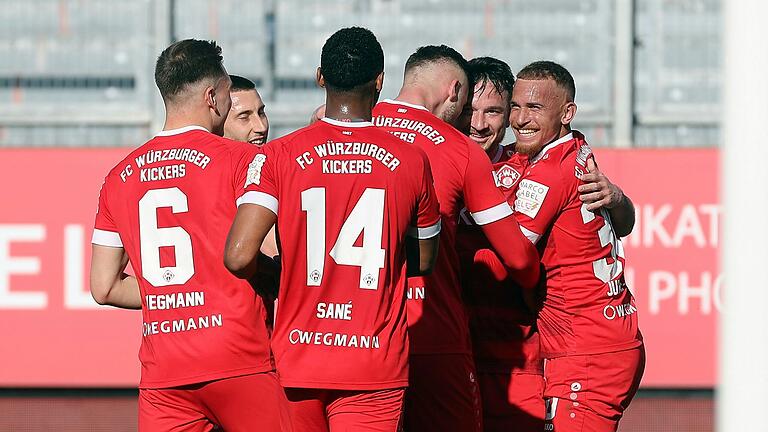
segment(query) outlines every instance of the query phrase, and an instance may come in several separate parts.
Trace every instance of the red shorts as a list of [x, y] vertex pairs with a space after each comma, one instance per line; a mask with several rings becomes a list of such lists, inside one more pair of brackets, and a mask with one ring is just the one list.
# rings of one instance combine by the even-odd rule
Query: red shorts
[[474, 363], [472, 355], [456, 354], [437, 354], [433, 355], [410, 355], [409, 387], [407, 391], [404, 425], [404, 430], [410, 432], [436, 431], [447, 432], [478, 432], [482, 430], [480, 394], [476, 378]]
[[613, 432], [617, 430], [619, 421], [638, 389], [645, 366], [645, 355], [644, 346], [628, 350], [594, 355], [561, 357], [547, 360], [545, 364], [545, 386], [544, 395], [546, 402], [546, 431], [565, 432]]
[[545, 405], [543, 398], [544, 380], [542, 375], [527, 373], [500, 373], [478, 372], [478, 379], [482, 400], [483, 424], [485, 432], [504, 432], [513, 430], [523, 432], [540, 432], [544, 430]]
[[401, 423], [405, 390], [403, 388], [372, 391], [309, 389], [305, 388], [286, 388], [285, 391], [288, 401], [294, 432], [345, 432], [349, 431], [396, 432], [401, 429]]
[[158, 389], [139, 389], [139, 417], [138, 428], [140, 432], [196, 432], [209, 431], [218, 427], [228, 432], [247, 431], [290, 431], [291, 427], [287, 404], [283, 390], [274, 371], [222, 379], [203, 383], [177, 387]]

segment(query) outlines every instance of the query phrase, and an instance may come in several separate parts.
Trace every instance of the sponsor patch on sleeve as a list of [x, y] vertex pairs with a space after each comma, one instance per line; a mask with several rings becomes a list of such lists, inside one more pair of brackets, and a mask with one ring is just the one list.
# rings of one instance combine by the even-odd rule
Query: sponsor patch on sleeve
[[515, 211], [526, 215], [533, 219], [535, 218], [544, 201], [550, 187], [528, 179], [525, 179], [520, 182], [516, 195], [514, 206]]
[[246, 182], [244, 188], [247, 188], [250, 184], [259, 185], [260, 183], [261, 171], [265, 161], [266, 161], [266, 155], [262, 154], [257, 154], [253, 160], [249, 165], [247, 173], [247, 177]]

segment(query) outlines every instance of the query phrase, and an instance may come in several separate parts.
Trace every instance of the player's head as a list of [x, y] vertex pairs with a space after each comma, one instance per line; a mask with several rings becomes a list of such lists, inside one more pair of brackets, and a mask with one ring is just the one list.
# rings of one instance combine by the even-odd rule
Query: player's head
[[193, 117], [207, 112], [209, 122], [213, 133], [223, 136], [223, 126], [231, 104], [229, 92], [231, 81], [222, 63], [222, 49], [213, 41], [204, 41], [192, 39], [187, 39], [172, 44], [161, 53], [157, 60], [155, 70], [155, 81], [163, 99], [169, 116], [174, 112], [182, 111]]
[[454, 49], [445, 45], [430, 45], [421, 47], [409, 57], [405, 65], [404, 80], [404, 87], [410, 86], [419, 87], [424, 91], [429, 106], [433, 113], [448, 123], [455, 124], [465, 105], [467, 99], [469, 84], [466, 59]]
[[503, 61], [490, 57], [478, 57], [469, 62], [470, 73], [474, 78], [474, 91], [472, 101], [472, 112], [470, 138], [476, 142], [485, 150], [495, 149], [504, 139], [506, 130], [509, 125], [510, 107], [510, 101], [515, 79], [510, 67]]
[[373, 96], [372, 104], [376, 101], [383, 85], [384, 65], [384, 56], [382, 48], [375, 36], [370, 30], [359, 27], [350, 27], [339, 30], [327, 39], [322, 49], [320, 66], [317, 71], [317, 80], [319, 85], [325, 88], [328, 94], [342, 95], [353, 97], [363, 96], [368, 97]]
[[570, 124], [576, 112], [575, 95], [575, 86], [573, 78], [567, 70], [559, 64], [549, 61], [537, 61], [526, 66], [519, 72], [512, 92], [510, 122], [517, 140], [516, 150], [524, 154], [535, 155], [547, 144], [567, 134], [570, 130]]
[[224, 136], [234, 140], [246, 142], [260, 146], [266, 143], [269, 129], [269, 124], [265, 109], [265, 105], [254, 84], [251, 80], [237, 75], [229, 75], [232, 82], [230, 93], [232, 104], [224, 125]]

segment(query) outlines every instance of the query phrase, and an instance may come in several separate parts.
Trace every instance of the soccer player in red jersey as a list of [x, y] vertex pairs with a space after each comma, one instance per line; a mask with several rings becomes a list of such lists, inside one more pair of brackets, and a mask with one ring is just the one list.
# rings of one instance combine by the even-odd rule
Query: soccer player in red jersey
[[[539, 354], [539, 336], [535, 328], [536, 315], [525, 306], [519, 289], [511, 279], [506, 269], [492, 250], [484, 234], [467, 212], [463, 212], [459, 223], [457, 242], [463, 275], [464, 297], [470, 316], [470, 332], [481, 394], [484, 431], [490, 432], [514, 430], [523, 432], [543, 430], [545, 409], [543, 397], [543, 360]], [[502, 145], [509, 124], [510, 100], [514, 79], [511, 69], [505, 62], [489, 57], [481, 57], [469, 61], [470, 73], [475, 79], [472, 107], [470, 138], [488, 154], [494, 166], [497, 186], [512, 205], [518, 181], [527, 164], [527, 157], [514, 152], [514, 144]]]
[[[536, 317], [524, 306], [518, 290], [510, 290], [508, 273], [488, 244], [487, 240], [470, 216], [463, 212], [458, 231], [458, 244], [462, 265], [465, 301], [470, 312], [470, 327], [483, 405], [483, 423], [486, 431], [540, 431], [544, 428], [543, 361], [539, 354], [539, 338], [534, 325]], [[469, 61], [470, 74], [475, 78], [474, 98], [471, 102], [470, 138], [483, 148], [494, 164], [498, 187], [513, 205], [518, 182], [528, 163], [527, 156], [515, 152], [514, 143], [503, 144], [509, 122], [510, 100], [515, 78], [506, 62], [490, 57], [481, 57]], [[582, 201], [612, 208], [609, 212], [619, 218], [634, 214], [630, 200], [624, 199], [622, 191], [595, 168], [583, 177], [585, 190], [580, 197]], [[632, 220], [625, 222], [631, 231]]]
[[[269, 121], [265, 109], [265, 105], [253, 82], [245, 77], [230, 74], [231, 82], [230, 93], [232, 104], [224, 125], [224, 137], [237, 141], [246, 142], [258, 146], [262, 146], [267, 142], [269, 129]], [[274, 227], [267, 236], [261, 247], [262, 263], [260, 270], [250, 281], [261, 296], [267, 310], [267, 319], [268, 329], [272, 328], [274, 313], [274, 301], [278, 289], [279, 267], [279, 254], [276, 242]]]
[[408, 317], [411, 342], [411, 379], [406, 403], [405, 428], [410, 431], [438, 430], [443, 431], [478, 431], [482, 429], [481, 409], [469, 334], [467, 316], [462, 302], [459, 269], [459, 259], [456, 250], [456, 230], [460, 211], [466, 206], [514, 277], [525, 289], [529, 305], [535, 303], [534, 288], [539, 278], [538, 254], [523, 235], [504, 196], [496, 187], [491, 163], [480, 148], [468, 138], [449, 124], [457, 120], [465, 104], [469, 82], [466, 72], [467, 62], [457, 51], [445, 46], [425, 46], [417, 50], [406, 62], [403, 86], [396, 100], [384, 100], [374, 108], [374, 123], [405, 141], [424, 150], [430, 160], [442, 218], [441, 251], [433, 273], [425, 277], [408, 278]]
[[[158, 58], [154, 77], [166, 106], [165, 130], [127, 156], [109, 172], [102, 187], [92, 243], [91, 292], [98, 303], [143, 310], [143, 338], [139, 355], [142, 365], [139, 389], [139, 431], [210, 431], [217, 427], [230, 431], [289, 431], [287, 403], [271, 363], [263, 303], [248, 283], [231, 276], [222, 262], [226, 234], [237, 208], [236, 203], [243, 195], [249, 165], [262, 156], [258, 147], [222, 138], [223, 124], [230, 107], [230, 80], [222, 64], [221, 49], [213, 42], [186, 39], [169, 46]], [[123, 271], [129, 261], [137, 276], [128, 276]]]
[[408, 339], [406, 309], [406, 260], [408, 255], [408, 272], [429, 272], [435, 259], [440, 219], [429, 163], [424, 153], [374, 126], [369, 120], [383, 82], [383, 52], [373, 33], [355, 26], [337, 31], [325, 42], [317, 75], [318, 84], [326, 89], [325, 118], [267, 145], [265, 155], [253, 169], [229, 236], [224, 262], [235, 275], [248, 278], [257, 268], [254, 258], [269, 227], [276, 221], [283, 269], [272, 345], [280, 378], [288, 396], [294, 428], [299, 431], [397, 431], [400, 426], [404, 395], [408, 380]]
[[569, 127], [576, 112], [574, 80], [566, 69], [554, 62], [542, 61], [530, 64], [520, 71], [512, 93], [510, 122], [517, 139], [515, 149], [531, 158], [516, 187], [515, 214], [529, 239], [539, 247], [546, 272], [546, 298], [537, 320], [545, 366], [546, 427], [557, 432], [588, 431], [592, 432], [615, 431], [621, 416], [636, 392], [644, 369], [645, 355], [634, 299], [624, 280], [624, 257], [622, 245], [613, 228], [611, 215], [604, 209], [591, 212], [579, 197], [579, 187], [584, 185], [581, 178], [594, 156], [583, 136]]

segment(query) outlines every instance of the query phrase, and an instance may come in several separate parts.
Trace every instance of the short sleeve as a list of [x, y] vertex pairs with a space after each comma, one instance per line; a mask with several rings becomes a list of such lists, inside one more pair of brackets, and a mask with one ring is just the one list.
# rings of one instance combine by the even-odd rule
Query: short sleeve
[[439, 211], [439, 207], [434, 186], [434, 182], [431, 171], [431, 167], [427, 158], [423, 152], [419, 151], [422, 161], [420, 189], [415, 223], [409, 229], [408, 236], [420, 239], [426, 239], [431, 238], [439, 234], [441, 230], [441, 223]]
[[124, 247], [116, 225], [109, 208], [108, 191], [109, 193], [109, 177], [107, 177], [102, 186], [99, 194], [98, 205], [92, 238], [92, 244], [103, 246], [116, 247]]
[[513, 212], [503, 194], [498, 188], [495, 179], [494, 170], [489, 158], [479, 146], [473, 143], [468, 143], [468, 158], [464, 181], [464, 194], [465, 204], [473, 219], [479, 225], [489, 224], [511, 215]]
[[251, 156], [246, 169], [239, 168], [238, 175], [242, 180], [242, 188], [238, 189], [243, 192], [237, 199], [237, 205], [248, 204], [253, 204], [262, 206], [277, 214], [278, 210], [278, 194], [276, 170], [276, 165], [278, 157], [275, 151], [274, 141], [262, 151], [260, 150]]

